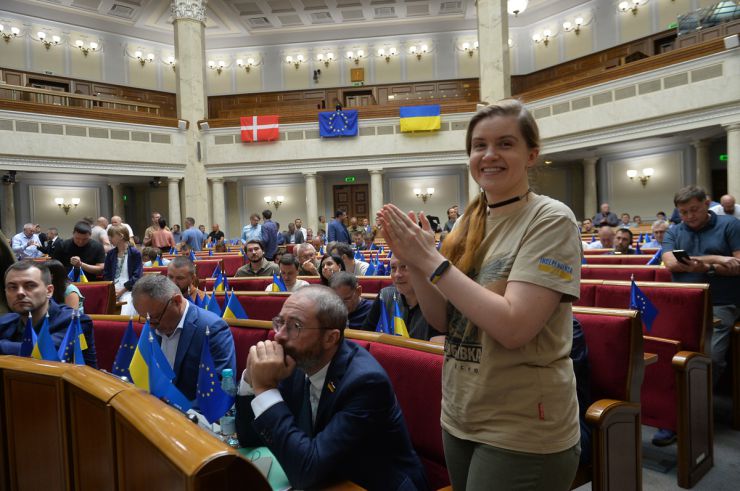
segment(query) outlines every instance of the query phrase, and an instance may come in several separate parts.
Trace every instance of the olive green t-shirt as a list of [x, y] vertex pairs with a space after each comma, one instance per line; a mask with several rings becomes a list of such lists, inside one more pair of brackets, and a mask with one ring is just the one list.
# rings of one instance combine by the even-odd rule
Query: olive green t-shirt
[[[542, 454], [560, 452], [573, 446], [580, 440], [575, 378], [569, 354], [572, 342], [572, 317], [571, 302], [579, 297], [581, 242], [574, 216], [564, 204], [547, 197], [530, 194], [527, 206], [487, 219], [485, 237], [480, 246], [471, 278], [488, 289], [503, 296], [508, 281], [532, 283], [562, 293], [561, 303], [536, 336], [520, 349], [507, 349], [469, 321], [451, 305], [449, 313], [443, 373], [442, 427], [453, 436], [515, 451]], [[509, 329], [518, 329], [514, 323]]]

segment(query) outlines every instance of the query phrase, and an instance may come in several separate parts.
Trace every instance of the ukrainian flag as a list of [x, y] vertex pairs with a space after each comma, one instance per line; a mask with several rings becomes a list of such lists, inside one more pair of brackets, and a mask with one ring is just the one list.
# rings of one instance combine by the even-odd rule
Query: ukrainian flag
[[394, 309], [393, 322], [394, 334], [398, 336], [405, 337], [410, 337], [404, 320], [401, 314], [400, 309], [397, 298], [394, 301]]
[[203, 308], [207, 310], [220, 316], [222, 315], [222, 310], [217, 300], [215, 290], [212, 296], [208, 299], [207, 304], [205, 297], [203, 301], [205, 305]]
[[440, 105], [425, 105], [421, 106], [416, 106], [400, 107], [400, 126], [401, 132], [430, 131], [435, 130], [439, 130], [441, 126]]
[[51, 361], [60, 361], [57, 351], [54, 346], [54, 343], [50, 333], [48, 318], [48, 312], [45, 317], [37, 339], [37, 342], [32, 351], [31, 357], [42, 360]]
[[218, 275], [215, 280], [213, 288], [213, 292], [225, 292], [227, 288], [225, 277], [219, 270]]
[[144, 390], [149, 391], [149, 363], [152, 357], [151, 346], [148, 339], [151, 334], [148, 320], [144, 325], [130, 364], [129, 369], [132, 379], [136, 386]]
[[233, 291], [229, 294], [222, 317], [224, 319], [247, 319], [249, 318]]
[[273, 278], [272, 289], [273, 292], [287, 292], [287, 288], [281, 276], [277, 274], [273, 274]]

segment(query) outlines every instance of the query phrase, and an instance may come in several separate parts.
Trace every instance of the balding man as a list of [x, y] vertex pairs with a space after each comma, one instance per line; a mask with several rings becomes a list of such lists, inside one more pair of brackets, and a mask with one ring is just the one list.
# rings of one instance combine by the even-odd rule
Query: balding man
[[96, 223], [92, 228], [91, 239], [96, 241], [102, 244], [106, 253], [113, 247], [110, 242], [107, 232], [108, 226], [108, 222], [107, 218], [101, 216], [97, 219]]
[[602, 203], [600, 206], [600, 212], [596, 214], [593, 218], [593, 223], [596, 227], [600, 227], [604, 225], [607, 225], [611, 227], [615, 227], [619, 223], [619, 219], [614, 213], [610, 211], [610, 205], [607, 203]]
[[733, 216], [736, 218], [740, 219], [740, 205], [736, 204], [736, 200], [732, 195], [726, 194], [721, 197], [719, 205], [714, 206], [709, 209], [718, 215], [724, 215]]
[[42, 245], [37, 234], [34, 233], [35, 227], [33, 223], [26, 223], [23, 228], [23, 232], [17, 234], [12, 238], [11, 245], [12, 249], [18, 260], [40, 257], [43, 252], [39, 249]]
[[319, 261], [316, 258], [316, 250], [314, 246], [307, 242], [305, 242], [296, 246], [294, 251], [300, 264], [299, 272], [299, 276], [318, 276]]
[[299, 489], [324, 488], [337, 482], [351, 481], [368, 490], [428, 490], [429, 486], [419, 459], [412, 446], [400, 407], [386, 372], [370, 354], [344, 338], [348, 312], [341, 299], [328, 287], [312, 284], [297, 291], [287, 298], [278, 316], [273, 319], [274, 341], [261, 341], [250, 349], [237, 400], [237, 430], [240, 443], [248, 447], [266, 445], [277, 459], [293, 487]]
[[587, 249], [610, 249], [614, 247], [614, 243], [615, 233], [611, 227], [607, 226], [600, 227], [598, 233], [599, 239], [598, 241], [587, 244]]
[[111, 226], [116, 225], [122, 225], [128, 229], [130, 239], [131, 238], [135, 237], [134, 236], [132, 228], [127, 224], [123, 222], [122, 223], [122, 218], [119, 216], [115, 216], [115, 215], [111, 217], [110, 224], [107, 225], [106, 230], [110, 228]]

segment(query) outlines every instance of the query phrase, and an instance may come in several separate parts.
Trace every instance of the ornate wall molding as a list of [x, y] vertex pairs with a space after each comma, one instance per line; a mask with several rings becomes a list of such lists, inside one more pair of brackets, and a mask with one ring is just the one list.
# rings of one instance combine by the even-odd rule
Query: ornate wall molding
[[175, 21], [182, 19], [191, 19], [205, 23], [206, 19], [206, 6], [207, 0], [173, 0], [173, 3], [171, 7], [171, 11]]

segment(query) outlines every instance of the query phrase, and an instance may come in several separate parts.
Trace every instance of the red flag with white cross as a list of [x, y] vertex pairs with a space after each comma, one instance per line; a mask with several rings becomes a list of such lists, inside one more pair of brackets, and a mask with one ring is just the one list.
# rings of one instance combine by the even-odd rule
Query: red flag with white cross
[[262, 115], [259, 116], [240, 117], [241, 127], [241, 140], [244, 142], [270, 141], [277, 140], [279, 136], [279, 115]]

